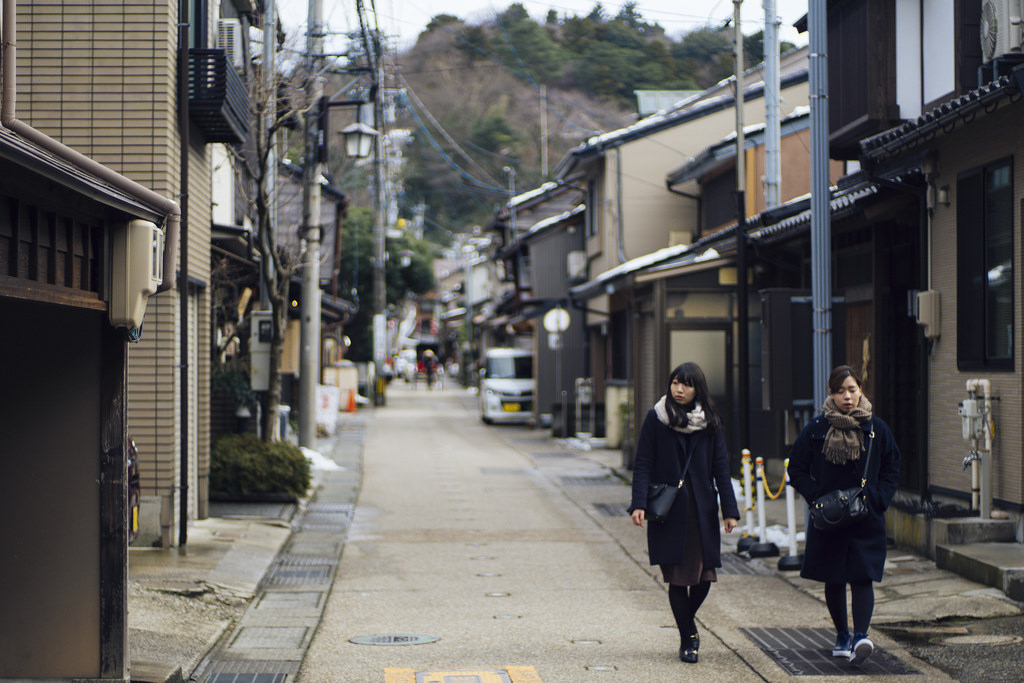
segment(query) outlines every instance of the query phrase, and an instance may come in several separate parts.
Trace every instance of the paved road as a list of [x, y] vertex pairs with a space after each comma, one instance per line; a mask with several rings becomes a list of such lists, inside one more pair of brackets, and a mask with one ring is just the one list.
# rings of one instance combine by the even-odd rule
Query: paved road
[[643, 682], [676, 680], [777, 681], [792, 679], [795, 666], [804, 680], [871, 680], [911, 674], [914, 680], [951, 680], [879, 632], [875, 639], [883, 650], [864, 667], [836, 668], [831, 658], [819, 656], [831, 638], [825, 609], [812, 589], [802, 589], [756, 561], [730, 560], [698, 616], [702, 633], [701, 662], [693, 666], [677, 659], [678, 640], [661, 579], [646, 561], [644, 536], [623, 513], [629, 488], [586, 452], [572, 451], [541, 430], [482, 425], [465, 391], [413, 392], [396, 383], [389, 391], [387, 409], [375, 411], [365, 425], [362, 485], [329, 600], [297, 676], [298, 682], [475, 683], [498, 681], [517, 683]]

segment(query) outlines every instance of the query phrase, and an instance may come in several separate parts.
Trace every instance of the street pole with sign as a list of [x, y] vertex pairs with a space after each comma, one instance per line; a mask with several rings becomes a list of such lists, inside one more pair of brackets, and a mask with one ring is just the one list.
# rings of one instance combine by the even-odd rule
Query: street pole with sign
[[563, 424], [562, 432], [563, 438], [568, 438], [567, 416], [568, 412], [567, 399], [567, 393], [564, 388], [561, 364], [561, 355], [563, 344], [562, 335], [569, 327], [570, 315], [563, 307], [557, 306], [546, 313], [543, 318], [543, 327], [548, 333], [548, 340], [549, 348], [555, 350], [555, 367], [556, 389], [560, 397]]

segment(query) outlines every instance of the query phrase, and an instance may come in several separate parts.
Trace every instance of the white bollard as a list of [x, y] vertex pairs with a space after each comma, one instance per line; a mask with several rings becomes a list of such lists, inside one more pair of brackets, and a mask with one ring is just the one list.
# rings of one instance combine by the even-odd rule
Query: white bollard
[[764, 487], [763, 483], [764, 479], [763, 462], [763, 458], [759, 455], [756, 459], [756, 469], [755, 484], [757, 496], [758, 520], [759, 538], [765, 539], [766, 531], [766, 521], [764, 495]]
[[784, 483], [785, 489], [789, 544], [789, 551], [787, 556], [780, 558], [778, 565], [779, 570], [799, 570], [802, 566], [802, 556], [797, 553], [796, 523], [795, 514], [795, 495], [789, 479], [788, 470], [789, 459], [784, 460], [785, 476]]
[[756, 458], [755, 487], [757, 491], [757, 499], [759, 530], [759, 542], [752, 545], [748, 548], [748, 554], [752, 557], [778, 556], [779, 551], [776, 545], [766, 540], [766, 523], [764, 493], [764, 464], [763, 457], [759, 456]]
[[742, 552], [748, 549], [758, 538], [753, 532], [753, 508], [754, 510], [752, 483], [751, 478], [751, 454], [749, 449], [744, 449], [741, 451], [742, 457], [742, 465], [743, 487], [745, 502], [745, 525], [743, 533], [737, 544], [737, 550]]

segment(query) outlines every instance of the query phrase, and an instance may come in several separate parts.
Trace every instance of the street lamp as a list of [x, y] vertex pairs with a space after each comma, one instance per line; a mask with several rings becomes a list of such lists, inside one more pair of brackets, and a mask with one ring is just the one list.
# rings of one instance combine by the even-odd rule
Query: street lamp
[[365, 158], [369, 156], [374, 139], [379, 133], [370, 126], [361, 122], [357, 122], [351, 124], [340, 131], [344, 138], [347, 156], [351, 158]]

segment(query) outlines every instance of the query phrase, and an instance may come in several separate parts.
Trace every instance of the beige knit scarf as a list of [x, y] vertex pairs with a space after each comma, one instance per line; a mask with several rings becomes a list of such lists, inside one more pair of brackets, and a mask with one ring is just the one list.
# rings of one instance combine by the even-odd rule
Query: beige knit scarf
[[860, 425], [872, 419], [872, 404], [863, 394], [857, 406], [847, 414], [838, 409], [832, 397], [827, 398], [824, 405], [824, 416], [830, 424], [825, 440], [823, 451], [827, 461], [839, 465], [858, 460], [864, 447], [862, 430]]
[[659, 420], [664, 424], [679, 432], [686, 433], [692, 433], [706, 428], [708, 424], [704, 411], [699, 401], [694, 401], [694, 407], [686, 414], [688, 422], [687, 426], [678, 426], [672, 425], [668, 413], [666, 406], [667, 396], [662, 396], [660, 400], [655, 404], [654, 409]]

